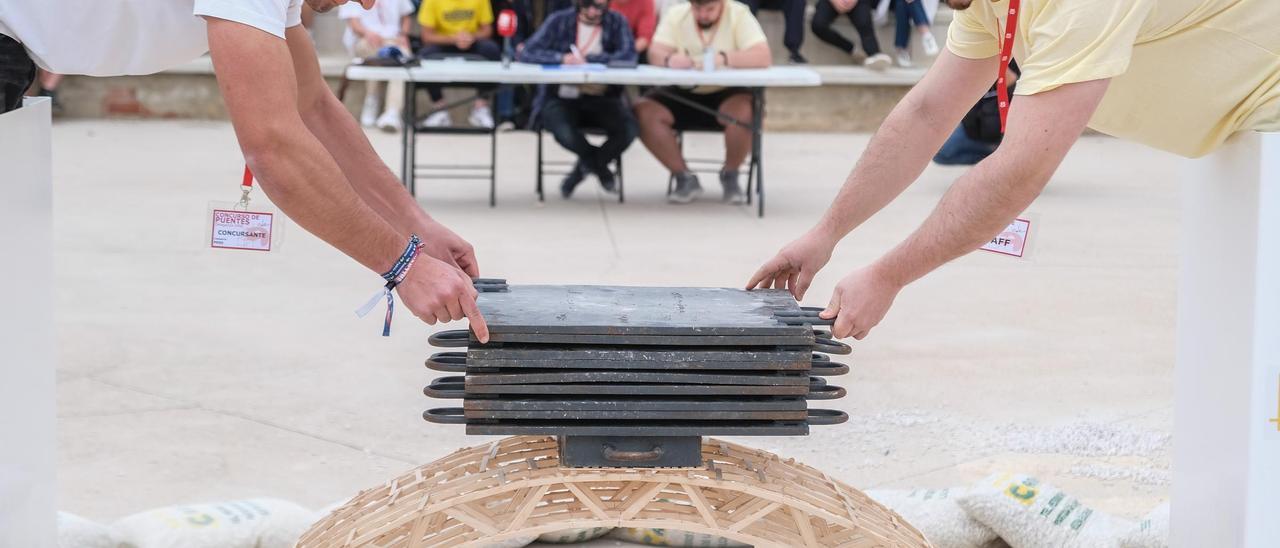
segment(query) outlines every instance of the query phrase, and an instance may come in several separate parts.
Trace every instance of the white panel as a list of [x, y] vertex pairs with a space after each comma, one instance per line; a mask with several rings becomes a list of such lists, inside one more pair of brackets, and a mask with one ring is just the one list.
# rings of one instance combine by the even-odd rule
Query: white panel
[[54, 547], [56, 520], [55, 487], [56, 441], [55, 376], [53, 333], [51, 156], [50, 151], [50, 103], [48, 99], [28, 99], [25, 107], [0, 116], [0, 318], [0, 547]]

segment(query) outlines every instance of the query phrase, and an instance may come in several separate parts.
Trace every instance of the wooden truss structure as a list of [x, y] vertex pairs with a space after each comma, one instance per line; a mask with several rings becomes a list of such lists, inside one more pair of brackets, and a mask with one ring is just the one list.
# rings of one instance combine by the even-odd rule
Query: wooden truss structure
[[852, 547], [917, 548], [930, 546], [921, 534], [892, 511], [814, 468], [770, 453], [712, 439], [703, 440], [704, 468], [620, 469], [561, 468], [555, 437], [518, 436], [458, 451], [359, 494], [312, 527], [298, 543], [298, 548], [336, 548], [372, 546], [387, 548], [479, 546], [569, 528], [609, 526], [674, 529], [716, 535], [760, 547]]

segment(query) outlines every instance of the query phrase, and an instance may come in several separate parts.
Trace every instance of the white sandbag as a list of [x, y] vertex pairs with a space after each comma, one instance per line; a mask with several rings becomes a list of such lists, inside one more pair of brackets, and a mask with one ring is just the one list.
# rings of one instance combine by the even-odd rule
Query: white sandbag
[[67, 512], [57, 512], [57, 547], [62, 548], [116, 548], [116, 543], [106, 526]]
[[151, 510], [122, 518], [111, 526], [111, 532], [120, 544], [120, 548], [291, 548], [314, 521], [315, 513], [292, 502], [275, 499], [252, 499], [212, 503], [178, 505]]
[[900, 514], [904, 520], [919, 530], [937, 548], [983, 548], [998, 538], [995, 532], [985, 525], [970, 517], [956, 501], [967, 492], [965, 488], [944, 489], [884, 490], [872, 490], [865, 492], [868, 496]]
[[662, 546], [692, 548], [748, 548], [749, 545], [725, 538], [713, 535], [660, 528], [618, 528], [609, 534], [609, 538], [654, 546]]
[[991, 476], [975, 485], [965, 494], [957, 499], [961, 507], [973, 518], [986, 525], [1014, 548], [1118, 548], [1120, 535], [1132, 527], [1131, 523], [1108, 515], [1087, 507], [1077, 499], [1050, 485], [1023, 474], [1002, 473]]
[[1170, 503], [1166, 502], [1158, 506], [1144, 517], [1137, 525], [1122, 537], [1120, 544], [1121, 548], [1168, 548], [1170, 544]]
[[594, 528], [573, 528], [550, 532], [539, 535], [536, 540], [546, 543], [559, 544], [568, 544], [585, 542], [591, 540], [602, 537], [612, 531], [613, 527], [596, 527]]
[[535, 535], [530, 535], [528, 536], [524, 536], [512, 538], [504, 541], [493, 542], [483, 545], [483, 548], [521, 548], [534, 542], [538, 537]]

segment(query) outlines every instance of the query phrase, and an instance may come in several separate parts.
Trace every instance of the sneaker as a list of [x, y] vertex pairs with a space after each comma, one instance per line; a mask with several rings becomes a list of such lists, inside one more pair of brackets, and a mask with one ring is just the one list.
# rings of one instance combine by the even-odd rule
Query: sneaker
[[867, 58], [864, 62], [864, 66], [869, 69], [877, 71], [882, 71], [889, 67], [892, 63], [892, 59], [885, 53], [878, 53]]
[[617, 189], [617, 185], [616, 178], [611, 169], [610, 169], [607, 164], [601, 169], [595, 170], [594, 173], [598, 179], [603, 190], [608, 193], [616, 193]]
[[938, 55], [940, 50], [939, 46], [932, 32], [927, 30], [921, 33], [921, 44], [924, 52], [927, 56], [932, 57]]
[[469, 124], [474, 127], [491, 129], [495, 127], [495, 123], [489, 108], [486, 106], [477, 105], [472, 110], [468, 119]]
[[560, 188], [561, 195], [565, 199], [569, 199], [577, 186], [585, 179], [586, 174], [586, 170], [580, 162], [575, 164], [573, 169], [565, 177], [562, 181]]
[[789, 53], [788, 62], [791, 64], [808, 64], [808, 60], [801, 54], [797, 51], [792, 51]]
[[676, 183], [673, 191], [667, 198], [669, 203], [678, 204], [685, 204], [693, 202], [696, 198], [702, 194], [702, 189], [700, 184], [696, 175], [690, 172], [684, 172], [675, 174]]
[[739, 184], [739, 173], [736, 171], [722, 171], [720, 174], [720, 180], [723, 190], [722, 202], [733, 205], [741, 205], [746, 203], [746, 196], [743, 192]]
[[435, 128], [448, 127], [452, 125], [452, 121], [448, 111], [441, 110], [432, 113], [420, 122], [420, 127], [429, 128]]
[[905, 49], [898, 49], [894, 61], [897, 66], [901, 68], [910, 68], [914, 66], [909, 51]]
[[383, 131], [393, 133], [398, 132], [402, 129], [401, 112], [394, 110], [386, 110], [376, 121], [376, 126]]
[[363, 127], [370, 128], [375, 126], [378, 116], [379, 103], [377, 95], [372, 94], [367, 94], [365, 97], [360, 117], [360, 122]]

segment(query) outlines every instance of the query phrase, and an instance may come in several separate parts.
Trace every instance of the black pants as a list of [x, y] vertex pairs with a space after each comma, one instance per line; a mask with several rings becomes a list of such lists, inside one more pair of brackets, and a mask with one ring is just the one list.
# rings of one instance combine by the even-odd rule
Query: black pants
[[[626, 150], [638, 135], [638, 125], [631, 111], [620, 96], [595, 96], [585, 95], [575, 99], [562, 99], [558, 97], [548, 97], [542, 108], [540, 118], [543, 128], [552, 133], [558, 143], [575, 154], [583, 166], [594, 172], [603, 171]], [[598, 148], [588, 142], [583, 128], [599, 128], [606, 133], [606, 141]]]
[[36, 66], [20, 42], [0, 34], [0, 113], [8, 112], [19, 108], [22, 104], [23, 96], [26, 91], [33, 83], [36, 75]]
[[[815, 11], [811, 23], [811, 30], [819, 39], [852, 55], [855, 45], [831, 27], [840, 15], [830, 0], [818, 0], [815, 6]], [[874, 2], [868, 0], [859, 0], [855, 5], [852, 10], [845, 14], [853, 25], [860, 37], [863, 49], [867, 56], [872, 56], [881, 52], [873, 23]]]
[[804, 34], [804, 18], [806, 4], [805, 0], [776, 0], [776, 3], [772, 3], [768, 0], [742, 0], [750, 9], [753, 15], [757, 14], [763, 2], [766, 7], [779, 9], [783, 12], [785, 28], [783, 40], [784, 46], [791, 52], [798, 52], [803, 44]]
[[[495, 42], [491, 40], [477, 40], [470, 49], [464, 50], [452, 45], [427, 44], [419, 51], [418, 56], [424, 59], [441, 58], [452, 56], [473, 56], [491, 61], [501, 60], [501, 47]], [[439, 102], [443, 97], [441, 85], [427, 85], [427, 89], [432, 102]], [[493, 89], [490, 85], [479, 89]]]

